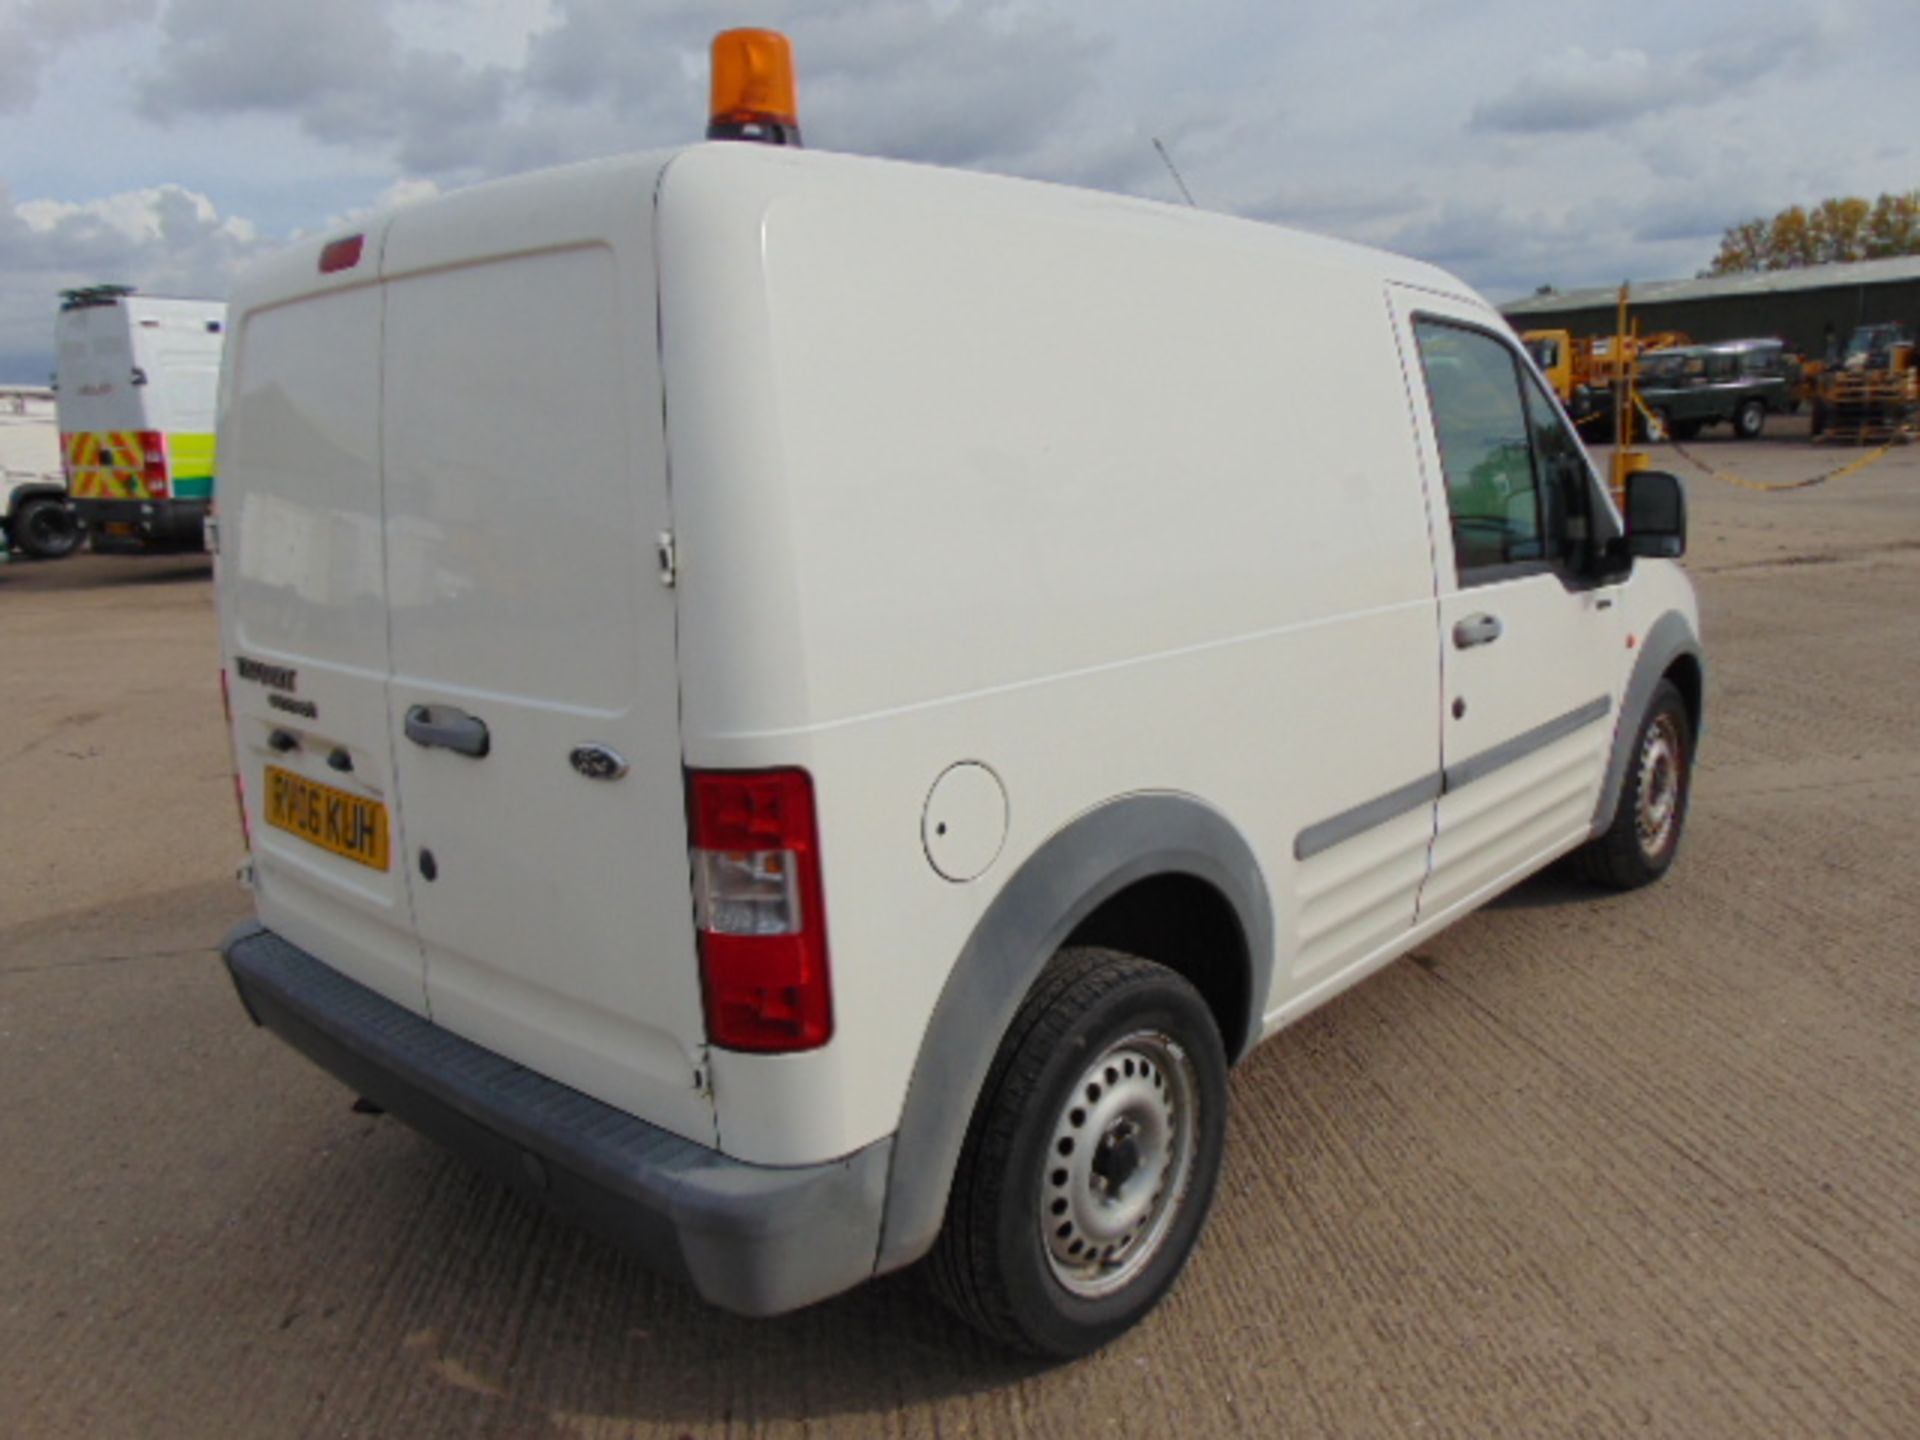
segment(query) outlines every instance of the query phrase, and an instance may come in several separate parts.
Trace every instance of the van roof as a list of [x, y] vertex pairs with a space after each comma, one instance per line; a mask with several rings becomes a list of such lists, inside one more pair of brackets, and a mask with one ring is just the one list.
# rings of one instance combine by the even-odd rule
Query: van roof
[[[526, 200], [520, 187], [634, 178], [689, 166], [738, 168], [769, 206], [831, 185], [843, 203], [848, 185], [869, 184], [894, 196], [922, 194], [929, 203], [961, 201], [975, 214], [1065, 212], [1138, 232], [1149, 228], [1166, 235], [1171, 226], [1230, 245], [1258, 245], [1270, 249], [1279, 263], [1293, 259], [1484, 303], [1464, 282], [1435, 266], [1377, 249], [1271, 223], [1172, 204], [1060, 184], [894, 160], [740, 142], [704, 142], [607, 158], [491, 181], [407, 207], [429, 210], [454, 202], [479, 226], [493, 213], [506, 223]], [[244, 303], [260, 304], [315, 288], [309, 252], [321, 242], [316, 240], [255, 266], [235, 295]], [[365, 233], [378, 233], [390, 216], [382, 214], [364, 222]]]
[[709, 142], [685, 146], [653, 159], [653, 163], [742, 165], [776, 170], [785, 182], [763, 187], [802, 193], [818, 178], [867, 175], [875, 185], [924, 188], [930, 199], [943, 194], [961, 197], [980, 210], [1070, 209], [1135, 229], [1175, 225], [1233, 240], [1274, 246], [1280, 254], [1444, 293], [1472, 296], [1471, 287], [1444, 270], [1408, 257], [1280, 224], [1182, 205], [1058, 183], [911, 162], [737, 142]]

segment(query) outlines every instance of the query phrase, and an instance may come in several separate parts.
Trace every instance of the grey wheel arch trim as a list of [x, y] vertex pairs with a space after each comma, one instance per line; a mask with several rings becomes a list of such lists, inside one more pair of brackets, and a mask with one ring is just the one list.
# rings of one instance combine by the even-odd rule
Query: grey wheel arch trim
[[[1645, 634], [1620, 707], [1605, 775], [1593, 819], [1592, 833], [1597, 836], [1605, 833], [1613, 822], [1621, 796], [1623, 780], [1632, 757], [1633, 744], [1656, 687], [1677, 658], [1688, 655], [1701, 669], [1704, 683], [1704, 663], [1699, 642], [1690, 623], [1680, 612], [1670, 611], [1661, 615]], [[1696, 726], [1692, 741], [1697, 750], [1700, 726]]]
[[1083, 814], [1045, 842], [1002, 889], [973, 931], [946, 981], [921, 1044], [894, 1143], [876, 1272], [898, 1269], [925, 1254], [937, 1237], [970, 1119], [1001, 1039], [1042, 969], [1078, 925], [1108, 899], [1137, 881], [1168, 874], [1193, 876], [1223, 894], [1238, 918], [1248, 955], [1246, 1033], [1222, 1038], [1229, 1056], [1236, 1059], [1257, 1043], [1273, 964], [1273, 923], [1268, 890], [1252, 849], [1225, 816], [1191, 796], [1162, 792], [1130, 795]]

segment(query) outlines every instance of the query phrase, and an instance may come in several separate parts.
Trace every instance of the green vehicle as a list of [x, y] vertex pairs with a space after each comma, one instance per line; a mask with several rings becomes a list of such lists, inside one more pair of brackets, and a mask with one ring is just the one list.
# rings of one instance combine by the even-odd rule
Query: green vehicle
[[1646, 406], [1659, 416], [1672, 438], [1684, 441], [1695, 437], [1705, 425], [1728, 423], [1738, 439], [1759, 438], [1769, 414], [1791, 414], [1797, 407], [1801, 365], [1779, 340], [1759, 338], [1680, 347], [1642, 355], [1639, 368], [1639, 393]]

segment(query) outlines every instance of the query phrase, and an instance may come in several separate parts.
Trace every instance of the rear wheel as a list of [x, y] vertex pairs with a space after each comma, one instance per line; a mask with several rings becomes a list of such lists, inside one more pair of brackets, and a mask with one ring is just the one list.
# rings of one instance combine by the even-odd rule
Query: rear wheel
[[80, 544], [81, 534], [73, 516], [63, 503], [51, 497], [27, 499], [17, 511], [11, 527], [14, 544], [23, 554], [42, 559], [62, 558], [72, 553]]
[[1194, 1247], [1212, 1201], [1224, 1143], [1228, 1080], [1223, 1046], [1209, 1009], [1190, 983], [1160, 965], [1112, 950], [1070, 949], [1051, 961], [1012, 1024], [990, 1071], [971, 1124], [930, 1268], [936, 1291], [968, 1322], [1011, 1347], [1058, 1359], [1089, 1353], [1138, 1322], [1170, 1290]]
[[1766, 412], [1764, 403], [1756, 399], [1743, 402], [1736, 411], [1733, 418], [1733, 427], [1737, 437], [1749, 440], [1759, 438], [1764, 428]]
[[1684, 701], [1671, 681], [1660, 681], [1638, 731], [1613, 820], [1607, 831], [1575, 853], [1582, 870], [1595, 883], [1621, 890], [1638, 888], [1658, 880], [1671, 867], [1679, 845], [1689, 804], [1692, 769], [1692, 733]]

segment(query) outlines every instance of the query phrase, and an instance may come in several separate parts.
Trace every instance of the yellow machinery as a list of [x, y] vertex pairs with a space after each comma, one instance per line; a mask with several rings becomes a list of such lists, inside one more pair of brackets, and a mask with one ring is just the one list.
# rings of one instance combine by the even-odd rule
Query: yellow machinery
[[1624, 330], [1614, 336], [1575, 337], [1566, 329], [1530, 330], [1521, 333], [1521, 340], [1570, 416], [1578, 425], [1587, 426], [1609, 413], [1608, 398], [1630, 371], [1634, 373], [1643, 354], [1691, 343], [1684, 332], [1659, 332], [1645, 337]]
[[1628, 320], [1629, 286], [1623, 282], [1619, 290], [1616, 329], [1609, 351], [1614, 361], [1608, 368], [1613, 400], [1613, 451], [1610, 469], [1610, 484], [1615, 502], [1624, 510], [1627, 477], [1633, 472], [1648, 468], [1649, 461], [1644, 452], [1631, 449], [1635, 425], [1637, 367], [1634, 362], [1640, 348], [1637, 326], [1630, 330]]
[[1897, 324], [1862, 325], [1854, 331], [1840, 365], [1823, 370], [1818, 379], [1812, 415], [1812, 435], [1838, 443], [1885, 444], [1910, 441], [1920, 436], [1920, 368], [1916, 364], [1916, 348], [1911, 332]]

